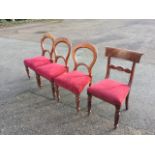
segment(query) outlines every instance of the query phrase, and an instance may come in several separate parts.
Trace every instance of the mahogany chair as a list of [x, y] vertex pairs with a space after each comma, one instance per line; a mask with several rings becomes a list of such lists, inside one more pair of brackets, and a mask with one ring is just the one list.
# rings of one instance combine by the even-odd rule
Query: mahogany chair
[[[120, 114], [120, 109], [124, 102], [125, 100], [126, 110], [128, 110], [128, 104], [129, 96], [133, 79], [136, 63], [139, 63], [141, 58], [142, 54], [130, 51], [123, 49], [113, 48], [107, 47], [106, 50], [105, 55], [108, 59], [107, 64], [107, 69], [105, 79], [92, 85], [92, 86], [87, 89], [88, 97], [88, 115], [90, 114], [91, 110], [91, 104], [92, 96], [94, 96], [111, 104], [115, 106], [115, 107], [114, 128], [116, 129], [117, 128]], [[130, 75], [129, 81], [128, 84], [125, 84], [115, 80], [113, 80], [109, 78], [111, 69], [112, 69], [124, 72]], [[113, 58], [117, 58], [127, 60], [132, 62], [132, 66], [130, 69], [126, 68], [124, 68], [121, 66], [116, 66], [111, 63], [111, 59]]]
[[[33, 70], [34, 71], [39, 67], [46, 64], [51, 64], [49, 63], [53, 62], [52, 58], [50, 54], [53, 49], [54, 40], [55, 38], [52, 34], [48, 33], [47, 33], [42, 37], [41, 42], [41, 48], [42, 52], [41, 56], [38, 56], [31, 58], [24, 59], [24, 63], [26, 72], [29, 79], [30, 79], [30, 77], [29, 68]], [[45, 49], [44, 45], [46, 40], [50, 40], [51, 42], [51, 50]], [[50, 56], [50, 58], [45, 57], [45, 55], [47, 52]]]
[[[66, 38], [59, 38], [55, 39], [53, 46], [53, 51], [51, 53], [52, 56], [54, 53], [55, 59], [53, 63], [50, 63], [37, 68], [36, 71], [36, 78], [38, 86], [41, 87], [41, 85], [40, 76], [41, 76], [50, 81], [51, 82], [51, 86], [52, 90], [53, 98], [55, 98], [55, 94], [54, 79], [58, 76], [64, 73], [64, 72], [68, 72], [68, 61], [70, 54], [72, 46], [71, 41]], [[67, 50], [66, 57], [65, 57], [61, 55], [57, 55], [59, 54], [56, 52], [56, 47], [61, 44], [63, 44], [67, 45]], [[64, 62], [64, 64], [60, 64], [59, 65], [58, 60], [62, 59]]]
[[[55, 79], [56, 92], [58, 103], [60, 98], [59, 93], [59, 87], [62, 87], [70, 91], [75, 94], [76, 98], [76, 108], [78, 113], [80, 110], [80, 94], [83, 90], [86, 85], [89, 84], [89, 86], [91, 85], [92, 81], [92, 68], [94, 65], [96, 61], [97, 57], [97, 51], [95, 46], [89, 43], [80, 43], [73, 48], [72, 52], [72, 56], [74, 63], [74, 67], [73, 71], [66, 73], [63, 74], [59, 76]], [[88, 49], [93, 54], [93, 58], [90, 64], [88, 65], [84, 63], [78, 63], [76, 58], [76, 54], [79, 49], [84, 49], [84, 48]], [[85, 66], [88, 71], [88, 74], [86, 74], [80, 71], [77, 71], [77, 68], [80, 66]]]

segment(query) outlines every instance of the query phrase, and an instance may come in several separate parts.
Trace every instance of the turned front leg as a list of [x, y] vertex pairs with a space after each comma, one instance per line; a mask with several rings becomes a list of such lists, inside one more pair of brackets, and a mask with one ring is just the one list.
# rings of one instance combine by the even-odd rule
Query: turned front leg
[[91, 112], [91, 107], [92, 95], [88, 93], [88, 116]]
[[114, 128], [115, 130], [118, 126], [118, 124], [120, 116], [120, 106], [116, 106], [115, 109], [115, 113], [114, 124]]
[[28, 77], [30, 79], [29, 69], [28, 66], [25, 65], [25, 69]]
[[128, 103], [129, 99], [129, 93], [126, 98], [125, 107], [126, 105], [126, 109], [127, 111], [129, 107]]
[[80, 95], [78, 95], [80, 94], [76, 95], [76, 107], [78, 113], [80, 110]]
[[51, 86], [53, 99], [55, 99], [55, 89], [54, 82], [51, 82]]
[[36, 73], [36, 79], [38, 87], [41, 88], [41, 82], [40, 75]]
[[57, 102], [61, 101], [60, 100], [59, 89], [58, 85], [55, 84], [56, 94]]

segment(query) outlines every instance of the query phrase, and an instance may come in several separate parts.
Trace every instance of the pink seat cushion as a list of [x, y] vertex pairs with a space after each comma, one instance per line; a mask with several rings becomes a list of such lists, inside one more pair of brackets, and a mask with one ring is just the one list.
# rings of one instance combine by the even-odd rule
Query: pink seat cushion
[[36, 70], [36, 68], [41, 66], [47, 64], [51, 63], [49, 59], [43, 56], [37, 56], [37, 57], [25, 59], [24, 62], [24, 64], [34, 70]]
[[88, 83], [90, 82], [91, 78], [87, 75], [86, 75], [81, 72], [77, 71], [73, 71], [71, 72], [65, 73], [56, 78], [55, 81], [57, 85], [62, 87], [66, 89], [71, 91], [72, 92], [76, 94], [80, 94], [81, 92]]
[[64, 73], [65, 72], [67, 72], [67, 68], [63, 65], [55, 63], [52, 63], [45, 65], [37, 68], [36, 71], [38, 74], [51, 81], [53, 81], [54, 78]]
[[92, 86], [88, 88], [88, 93], [92, 94], [92, 95], [108, 102], [115, 105], [122, 105], [122, 104], [129, 92], [130, 88], [128, 85], [118, 82], [114, 80], [108, 79], [104, 79], [106, 80], [103, 80], [97, 83], [92, 85]]

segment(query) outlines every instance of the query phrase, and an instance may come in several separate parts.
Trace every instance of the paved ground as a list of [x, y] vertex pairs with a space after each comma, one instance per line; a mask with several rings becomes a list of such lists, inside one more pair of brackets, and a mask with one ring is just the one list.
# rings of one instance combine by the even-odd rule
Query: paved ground
[[[155, 50], [155, 20], [63, 20], [55, 22], [37, 23], [24, 25], [11, 28], [0, 29], [0, 78], [0, 134], [154, 134], [155, 132]], [[94, 78], [94, 82], [102, 79], [105, 75], [106, 61], [104, 54], [104, 47], [107, 46], [126, 48], [144, 53], [141, 63], [137, 65], [130, 100], [130, 111], [124, 112], [122, 107], [120, 123], [119, 129], [113, 131], [113, 123], [114, 107], [100, 100], [94, 98], [93, 101], [92, 114], [87, 118], [86, 105], [87, 101], [86, 90], [81, 94], [81, 112], [77, 115], [75, 108], [74, 96], [67, 91], [61, 89], [61, 103], [57, 103], [52, 98], [49, 82], [43, 79], [43, 88], [38, 90], [33, 72], [31, 72], [31, 80], [28, 80], [24, 69], [23, 62], [23, 58], [34, 56], [40, 53], [39, 41], [42, 34], [47, 31], [50, 32], [56, 36], [65, 36], [71, 39], [74, 45], [79, 42], [84, 41], [89, 41], [95, 44], [98, 49], [98, 58], [93, 71]], [[86, 61], [88, 57], [80, 55], [77, 57]], [[119, 78], [118, 74], [112, 74], [113, 78]], [[126, 80], [126, 76], [123, 75], [122, 80]], [[70, 61], [71, 70], [72, 68], [72, 62]]]

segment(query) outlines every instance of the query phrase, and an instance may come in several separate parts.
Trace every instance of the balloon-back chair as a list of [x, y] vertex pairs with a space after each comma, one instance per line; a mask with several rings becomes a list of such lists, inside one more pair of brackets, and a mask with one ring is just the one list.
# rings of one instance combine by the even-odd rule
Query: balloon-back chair
[[[89, 86], [91, 85], [92, 81], [92, 68], [94, 65], [96, 61], [97, 57], [97, 50], [95, 46], [89, 43], [80, 43], [73, 48], [72, 52], [72, 56], [74, 63], [74, 67], [73, 71], [66, 73], [63, 74], [59, 76], [55, 79], [56, 91], [57, 99], [59, 103], [59, 97], [60, 99], [59, 92], [59, 87], [62, 87], [70, 91], [75, 94], [76, 98], [76, 108], [78, 113], [80, 110], [80, 94], [83, 90], [86, 85], [89, 84]], [[88, 65], [84, 63], [78, 63], [76, 58], [76, 54], [79, 49], [83, 49], [87, 48], [86, 49], [90, 50], [89, 51], [93, 53], [93, 58], [90, 64], [91, 65]], [[77, 68], [80, 66], [85, 66], [87, 68], [88, 72], [88, 74], [86, 74], [80, 71], [77, 71]], [[83, 50], [81, 51], [84, 52]]]
[[[43, 66], [37, 68], [36, 71], [36, 79], [39, 87], [41, 87], [40, 76], [41, 76], [50, 81], [52, 90], [53, 98], [55, 98], [55, 92], [54, 79], [58, 76], [64, 73], [64, 72], [68, 72], [68, 61], [70, 54], [72, 46], [71, 41], [69, 39], [65, 38], [59, 38], [55, 39], [53, 46], [53, 50], [50, 54], [55, 56], [54, 62], [52, 63], [47, 64]], [[58, 54], [56, 51], [56, 49], [57, 45], [61, 45], [59, 44], [63, 44], [67, 45], [67, 48], [66, 57], [63, 56]], [[60, 64], [59, 65], [58, 60], [61, 59], [64, 61], [64, 64]]]

